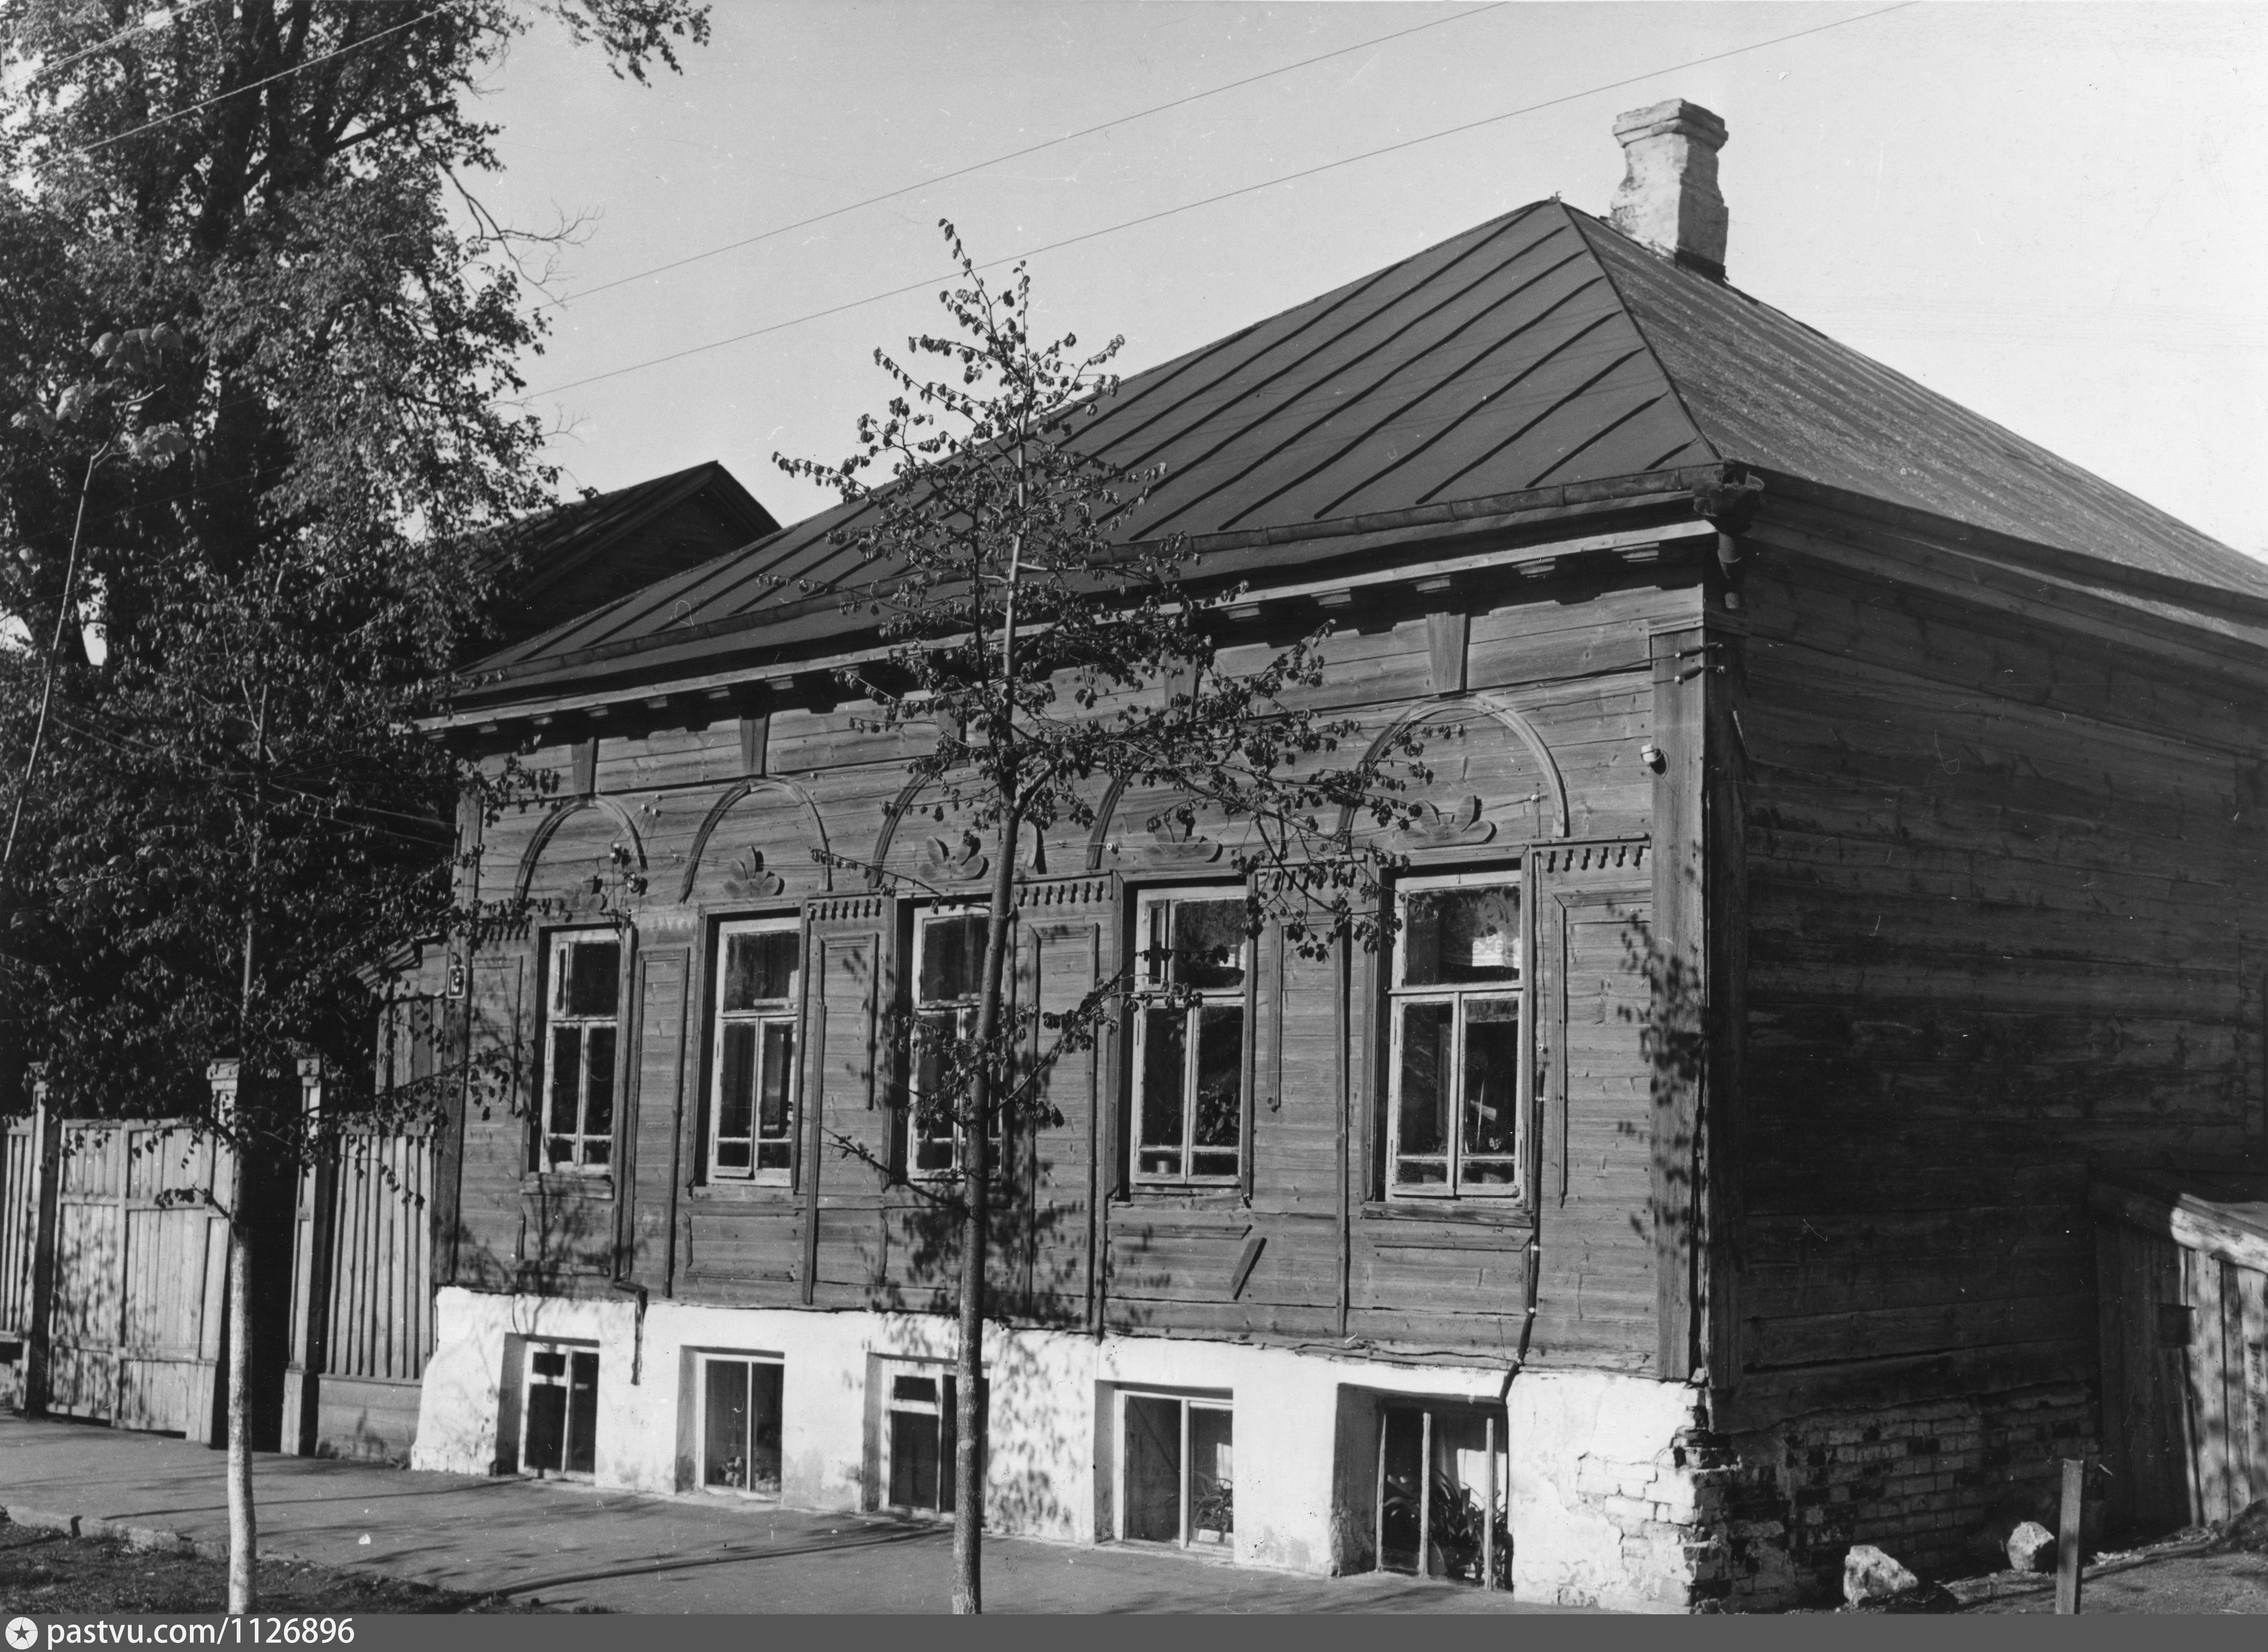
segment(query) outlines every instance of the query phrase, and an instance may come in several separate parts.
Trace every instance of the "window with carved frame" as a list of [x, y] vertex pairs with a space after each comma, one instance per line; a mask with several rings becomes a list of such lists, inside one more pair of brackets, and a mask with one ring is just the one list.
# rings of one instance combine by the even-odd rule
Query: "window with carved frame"
[[610, 929], [556, 931], [549, 936], [547, 949], [546, 1047], [539, 1169], [603, 1174], [609, 1171], [613, 1142], [622, 946], [619, 934]]
[[1523, 1076], [1524, 957], [1521, 880], [1516, 870], [1406, 878], [1396, 888], [1397, 918], [1389, 986], [1390, 1044], [1385, 1190], [1389, 1199], [1519, 1199], [1521, 1193], [1527, 1084]]
[[800, 1008], [800, 921], [792, 915], [725, 921], [718, 926], [711, 1064], [708, 1174], [712, 1180], [784, 1186], [792, 1183], [798, 1112], [797, 1028]]
[[1242, 1171], [1247, 983], [1251, 950], [1246, 899], [1238, 888], [1217, 886], [1142, 892], [1137, 898], [1134, 973], [1137, 989], [1133, 1017], [1131, 1179], [1136, 1186], [1235, 1184]]
[[[963, 1167], [967, 1149], [966, 1131], [959, 1115], [968, 1100], [965, 1088], [949, 1082], [956, 1049], [965, 1051], [976, 1031], [983, 962], [990, 932], [989, 914], [957, 906], [918, 909], [915, 914], [912, 968], [914, 1032], [907, 1133], [909, 1173], [920, 1178], [954, 1175]], [[997, 1106], [986, 1122], [994, 1171], [1001, 1170], [1001, 1114]], [[1010, 1010], [1005, 966], [1001, 1011], [1004, 1025]]]

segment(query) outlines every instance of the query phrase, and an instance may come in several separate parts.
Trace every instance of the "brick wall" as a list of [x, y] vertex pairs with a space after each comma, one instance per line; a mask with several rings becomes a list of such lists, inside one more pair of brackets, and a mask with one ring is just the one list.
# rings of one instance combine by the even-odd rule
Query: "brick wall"
[[2066, 1385], [1861, 1413], [1819, 1413], [1757, 1433], [1727, 1436], [1697, 1429], [1682, 1434], [1673, 1450], [1677, 1474], [1693, 1488], [1686, 1545], [1695, 1604], [1705, 1610], [1771, 1610], [1838, 1593], [1845, 1554], [1854, 1543], [1878, 1546], [1929, 1580], [2005, 1567], [1998, 1545], [2018, 1520], [2055, 1521], [2060, 1459], [2095, 1451], [2092, 1398], [2084, 1387]]

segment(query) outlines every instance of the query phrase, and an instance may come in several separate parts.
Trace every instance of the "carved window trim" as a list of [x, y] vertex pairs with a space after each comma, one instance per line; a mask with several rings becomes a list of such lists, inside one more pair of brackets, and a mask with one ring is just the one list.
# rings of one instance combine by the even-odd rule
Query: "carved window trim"
[[[1173, 979], [1170, 959], [1172, 924], [1176, 909], [1187, 904], [1233, 904], [1241, 912], [1246, 892], [1240, 884], [1153, 886], [1132, 892], [1133, 976], [1126, 1169], [1130, 1186], [1137, 1191], [1233, 1189], [1242, 1186], [1248, 1151], [1248, 1095], [1253, 1044], [1252, 988], [1256, 978], [1256, 939], [1247, 935], [1233, 966], [1238, 979], [1233, 983], [1192, 987]], [[1199, 1079], [1205, 1023], [1236, 1017], [1234, 1072], [1237, 1089], [1228, 1111], [1236, 1128], [1233, 1146], [1198, 1144]], [[1170, 1017], [1181, 1021], [1181, 1126], [1176, 1143], [1146, 1142], [1144, 1138], [1152, 1047], [1160, 1020]], [[1191, 995], [1179, 1009], [1160, 1008], [1159, 996], [1170, 988]], [[1144, 1157], [1169, 1151], [1177, 1156], [1172, 1168], [1145, 1168]], [[1215, 1162], [1206, 1170], [1196, 1168], [1200, 1155]]]
[[[796, 914], [720, 920], [715, 927], [714, 980], [710, 1007], [708, 1097], [703, 1181], [711, 1186], [792, 1187], [796, 1185], [801, 1125], [802, 1014], [807, 973], [803, 951], [803, 920]], [[727, 1007], [733, 938], [762, 934], [793, 936], [795, 957], [787, 994], [736, 1009]], [[753, 1042], [748, 1134], [726, 1136], [727, 1083], [735, 1030], [748, 1028]], [[769, 1137], [762, 1131], [762, 1087], [766, 1051], [776, 1039], [784, 1048], [784, 1108], [780, 1134]], [[747, 1148], [745, 1164], [726, 1164], [722, 1149], [743, 1142]], [[778, 1159], [777, 1164], [764, 1164], [766, 1156]]]
[[[1398, 881], [1393, 893], [1396, 921], [1387, 975], [1386, 1104], [1379, 1162], [1381, 1190], [1388, 1204], [1472, 1203], [1495, 1208], [1525, 1206], [1533, 1141], [1529, 1120], [1533, 1107], [1532, 1034], [1534, 976], [1527, 881], [1520, 866], [1407, 877]], [[1411, 983], [1407, 980], [1411, 949], [1408, 907], [1410, 897], [1437, 890], [1508, 888], [1521, 905], [1509, 937], [1513, 951], [1509, 979]], [[1464, 1119], [1473, 1026], [1504, 1024], [1496, 1014], [1507, 1005], [1511, 1012], [1513, 1089], [1508, 1101], [1513, 1141], [1508, 1152], [1476, 1154], [1467, 1147]], [[1414, 1011], [1447, 1015], [1448, 1069], [1437, 1076], [1452, 1098], [1447, 1138], [1439, 1155], [1403, 1152], [1403, 1106], [1410, 1072], [1408, 1035]], [[1438, 1158], [1442, 1174], [1439, 1183], [1400, 1179], [1403, 1164], [1431, 1164]], [[1474, 1182], [1468, 1169], [1484, 1164], [1506, 1175], [1502, 1181]]]

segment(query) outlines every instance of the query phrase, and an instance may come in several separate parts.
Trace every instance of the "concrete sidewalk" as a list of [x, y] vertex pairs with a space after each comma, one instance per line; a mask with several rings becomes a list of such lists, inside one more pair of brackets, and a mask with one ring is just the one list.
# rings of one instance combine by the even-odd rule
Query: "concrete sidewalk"
[[[254, 1470], [262, 1553], [337, 1567], [364, 1567], [441, 1587], [537, 1597], [549, 1604], [637, 1612], [917, 1612], [942, 1611], [949, 1601], [950, 1533], [939, 1528], [857, 1516], [820, 1515], [711, 1498], [657, 1498], [516, 1479], [467, 1478], [261, 1454]], [[987, 1609], [1004, 1612], [1535, 1612], [1500, 1594], [1386, 1575], [1321, 1580], [1121, 1546], [1077, 1547], [996, 1537], [986, 1543]], [[222, 1454], [178, 1439], [0, 1414], [0, 1509], [174, 1531], [198, 1544], [225, 1544]]]

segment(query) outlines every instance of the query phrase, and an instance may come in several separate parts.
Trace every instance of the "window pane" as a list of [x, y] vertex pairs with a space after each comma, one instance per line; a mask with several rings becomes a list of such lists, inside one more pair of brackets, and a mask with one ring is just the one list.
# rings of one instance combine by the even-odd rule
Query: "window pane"
[[1138, 1170], [1144, 1174], [1180, 1174], [1184, 1120], [1185, 1010], [1144, 1009], [1142, 1091], [1138, 1142]]
[[1207, 1006], [1198, 1011], [1197, 1089], [1194, 1142], [1197, 1147], [1234, 1148], [1241, 1140], [1244, 1012], [1241, 1006]]
[[613, 1122], [614, 1070], [616, 1037], [614, 1026], [587, 1028], [586, 1055], [586, 1098], [582, 1134], [586, 1137], [604, 1137], [611, 1135]]
[[704, 1443], [703, 1485], [745, 1490], [748, 1485], [748, 1365], [741, 1362], [714, 1360], [706, 1362]]
[[1192, 1406], [1189, 1413], [1190, 1502], [1189, 1528], [1192, 1541], [1230, 1542], [1233, 1532], [1233, 1413], [1227, 1410]]
[[[1510, 998], [1468, 999], [1465, 1008], [1462, 1149], [1466, 1156], [1512, 1156], [1516, 1138], [1519, 1045], [1519, 1001]], [[1489, 1179], [1482, 1167], [1469, 1164], [1467, 1179]]]
[[915, 1169], [930, 1172], [953, 1169], [954, 1119], [955, 1098], [947, 1092], [954, 1035], [957, 1030], [957, 1017], [951, 1012], [922, 1014], [917, 1054], [912, 1129], [915, 1143]]
[[578, 1028], [556, 1028], [552, 1039], [547, 1117], [549, 1132], [570, 1135], [576, 1134], [580, 1069], [581, 1033]]
[[748, 1490], [777, 1495], [781, 1481], [783, 1367], [776, 1363], [760, 1362], [751, 1365]]
[[749, 1009], [763, 1002], [785, 1001], [793, 995], [799, 936], [792, 929], [732, 934], [727, 940], [723, 1008], [728, 1011]]
[[523, 1470], [558, 1472], [563, 1465], [563, 1456], [567, 1406], [567, 1390], [556, 1383], [531, 1386], [526, 1396], [526, 1426]]
[[1517, 980], [1521, 969], [1520, 892], [1516, 884], [1478, 887], [1412, 891], [1405, 899], [1402, 942], [1404, 951], [1403, 984], [1412, 987]]
[[1181, 1538], [1181, 1401], [1160, 1398], [1130, 1396], [1125, 1400], [1125, 1449], [1123, 1534], [1128, 1539], [1178, 1542]]
[[726, 1156], [727, 1143], [744, 1143], [751, 1134], [757, 1027], [748, 1023], [729, 1024], [724, 1028], [721, 1070], [717, 1107], [719, 1164], [747, 1165], [746, 1148], [742, 1146], [737, 1159]]
[[[1403, 1048], [1397, 1079], [1396, 1155], [1443, 1156], [1448, 1144], [1447, 1115], [1454, 1006], [1447, 1003], [1414, 1002], [1397, 1006]], [[1417, 1179], [1439, 1179], [1429, 1173]], [[1397, 1179], [1412, 1179], [1397, 1172]]]
[[793, 1061], [794, 1031], [791, 1023], [775, 1020], [762, 1024], [762, 1105], [758, 1118], [758, 1134], [766, 1140], [784, 1140], [791, 1128], [789, 1098]]
[[989, 931], [989, 919], [982, 915], [940, 918], [929, 921], [924, 927], [919, 997], [925, 1002], [942, 1002], [976, 996], [983, 958]]
[[1383, 1415], [1383, 1480], [1379, 1536], [1379, 1568], [1415, 1572], [1418, 1568], [1424, 1491], [1422, 1470], [1424, 1419], [1421, 1412], [1398, 1409], [1388, 1409]]
[[596, 1353], [577, 1352], [571, 1354], [563, 1463], [566, 1472], [579, 1473], [594, 1472], [599, 1356]]
[[567, 948], [568, 961], [564, 1014], [578, 1017], [613, 1017], [616, 1011], [620, 956], [620, 943], [610, 940], [571, 943]]
[[1176, 902], [1173, 904], [1173, 967], [1175, 977], [1182, 985], [1208, 989], [1241, 987], [1244, 981], [1247, 911], [1242, 899]]
[[[1469, 1411], [1444, 1410], [1434, 1413], [1432, 1442], [1433, 1456], [1430, 1465], [1432, 1493], [1429, 1527], [1433, 1561], [1427, 1573], [1473, 1582], [1482, 1582], [1484, 1540], [1482, 1502], [1487, 1493], [1487, 1427], [1482, 1415]], [[1499, 1495], [1506, 1487], [1498, 1480]]]
[[893, 1406], [919, 1406], [934, 1409], [938, 1402], [937, 1381], [934, 1377], [904, 1375], [899, 1375], [893, 1379], [892, 1400]]

